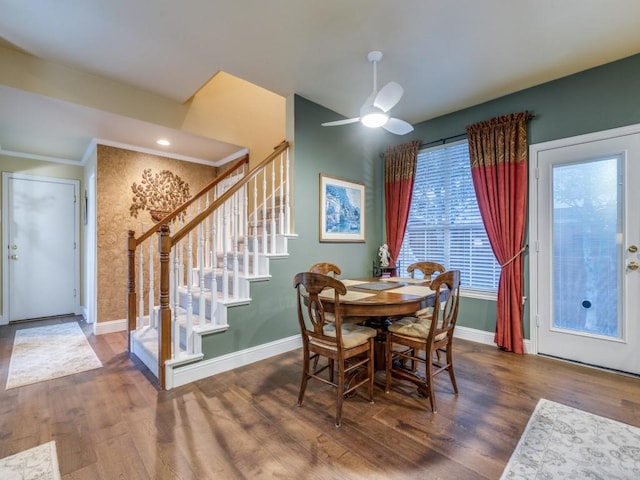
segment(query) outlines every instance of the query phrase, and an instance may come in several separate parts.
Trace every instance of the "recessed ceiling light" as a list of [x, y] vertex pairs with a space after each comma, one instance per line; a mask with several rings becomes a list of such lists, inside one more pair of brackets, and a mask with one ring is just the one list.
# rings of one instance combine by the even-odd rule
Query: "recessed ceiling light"
[[160, 139], [155, 142], [159, 145], [164, 146], [170, 146], [171, 144], [169, 140], [165, 139]]

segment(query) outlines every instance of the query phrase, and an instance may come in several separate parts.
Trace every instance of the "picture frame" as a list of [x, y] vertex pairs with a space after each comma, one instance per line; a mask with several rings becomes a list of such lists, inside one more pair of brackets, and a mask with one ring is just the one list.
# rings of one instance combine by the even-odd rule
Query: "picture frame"
[[365, 242], [365, 188], [364, 184], [326, 175], [320, 173], [320, 191], [319, 238], [320, 242]]

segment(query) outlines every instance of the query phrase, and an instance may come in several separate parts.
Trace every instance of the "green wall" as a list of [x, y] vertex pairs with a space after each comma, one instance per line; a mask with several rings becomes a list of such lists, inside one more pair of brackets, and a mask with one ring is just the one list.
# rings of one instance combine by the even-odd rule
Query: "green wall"
[[[640, 54], [625, 59], [522, 91], [467, 109], [418, 124], [411, 134], [399, 137], [380, 131], [368, 130], [357, 124], [332, 128], [320, 127], [321, 122], [337, 119], [338, 115], [301, 97], [295, 97], [294, 169], [295, 228], [298, 238], [289, 242], [290, 258], [271, 262], [272, 281], [252, 284], [252, 303], [248, 306], [231, 309], [229, 317], [230, 329], [226, 334], [207, 338], [203, 349], [208, 356], [217, 356], [282, 338], [297, 333], [292, 276], [317, 261], [333, 261], [341, 266], [344, 277], [368, 275], [378, 246], [384, 241], [384, 221], [381, 152], [389, 146], [417, 139], [426, 144], [464, 133], [466, 125], [508, 113], [527, 110], [536, 116], [529, 124], [529, 143], [533, 144], [566, 137], [640, 123]], [[366, 187], [366, 244], [328, 244], [318, 242], [318, 187], [320, 172], [364, 183]], [[495, 329], [495, 302], [468, 298], [461, 298], [459, 325], [491, 332]], [[529, 338], [529, 307], [525, 304], [524, 321], [525, 337]], [[528, 256], [525, 256], [525, 271], [528, 275]], [[525, 293], [528, 297], [528, 276], [525, 281]]]
[[[528, 125], [529, 145], [558, 139], [640, 123], [640, 54], [631, 57], [534, 87], [485, 103], [416, 125], [413, 133], [394, 139], [394, 145], [416, 139], [426, 144], [465, 133], [466, 125], [509, 113], [527, 110], [536, 116]], [[462, 298], [460, 308], [458, 325], [494, 332], [495, 328], [495, 303], [476, 299]], [[525, 306], [523, 323], [526, 338], [530, 338], [529, 311], [528, 302]], [[529, 297], [529, 257], [525, 254], [525, 296]]]

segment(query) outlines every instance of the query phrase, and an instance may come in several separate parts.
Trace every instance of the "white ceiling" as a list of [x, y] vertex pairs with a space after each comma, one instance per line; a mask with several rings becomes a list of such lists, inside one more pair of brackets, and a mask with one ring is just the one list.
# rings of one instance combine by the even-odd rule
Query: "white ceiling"
[[[133, 85], [182, 102], [189, 98], [218, 71], [224, 71], [286, 97], [295, 93], [348, 117], [357, 116], [361, 105], [372, 90], [372, 69], [365, 57], [370, 50], [380, 50], [385, 54], [378, 68], [378, 86], [393, 80], [403, 85], [405, 93], [392, 115], [416, 123], [640, 52], [640, 0], [511, 0], [332, 0], [314, 1], [292, 0], [83, 0], [31, 1], [0, 0], [0, 39], [31, 55]], [[45, 131], [47, 116], [38, 114], [38, 108], [53, 108], [51, 100], [4, 87], [0, 91], [0, 145], [7, 150], [6, 140]], [[137, 143], [135, 134], [143, 122], [110, 131], [106, 127], [123, 118], [102, 119], [103, 112], [85, 112], [93, 121], [72, 120], [72, 111], [67, 113], [78, 144], [90, 136], [125, 143]], [[56, 136], [56, 128], [64, 130], [61, 120], [38, 149], [56, 157], [77, 158], [77, 148]], [[16, 110], [11, 126], [13, 138], [6, 133], [5, 104]], [[23, 100], [29, 103], [28, 113], [23, 111]], [[224, 144], [224, 151], [238, 148]], [[184, 155], [198, 156], [186, 149]], [[361, 128], [355, 125], [336, 128]]]

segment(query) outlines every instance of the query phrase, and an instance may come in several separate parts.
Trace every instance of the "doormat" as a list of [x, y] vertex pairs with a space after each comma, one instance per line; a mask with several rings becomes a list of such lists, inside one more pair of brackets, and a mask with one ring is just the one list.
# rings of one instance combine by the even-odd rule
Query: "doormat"
[[540, 399], [502, 475], [501, 480], [513, 479], [524, 480], [583, 479], [640, 479], [640, 428], [636, 427], [547, 400]]
[[61, 480], [59, 469], [55, 443], [56, 442], [52, 441], [13, 455], [0, 459], [0, 478], [7, 480]]
[[77, 321], [17, 330], [15, 336], [7, 381], [6, 389], [14, 388], [82, 372], [102, 367], [102, 364], [89, 344]]

